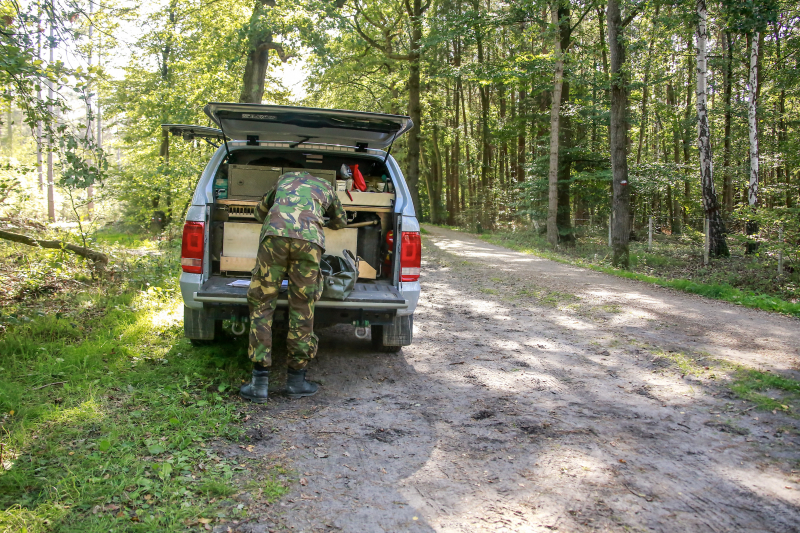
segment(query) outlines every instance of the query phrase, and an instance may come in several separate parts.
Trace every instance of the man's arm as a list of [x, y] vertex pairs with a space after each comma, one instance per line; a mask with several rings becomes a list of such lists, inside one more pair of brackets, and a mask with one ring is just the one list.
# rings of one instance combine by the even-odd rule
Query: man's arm
[[268, 214], [270, 209], [274, 203], [276, 191], [274, 188], [273, 190], [263, 196], [261, 201], [256, 207], [254, 211], [254, 216], [258, 221], [263, 223], [266, 218]]
[[341, 229], [347, 226], [347, 221], [346, 214], [340, 201], [337, 194], [332, 191], [332, 201], [325, 214], [329, 219], [327, 226], [329, 228], [335, 230]]

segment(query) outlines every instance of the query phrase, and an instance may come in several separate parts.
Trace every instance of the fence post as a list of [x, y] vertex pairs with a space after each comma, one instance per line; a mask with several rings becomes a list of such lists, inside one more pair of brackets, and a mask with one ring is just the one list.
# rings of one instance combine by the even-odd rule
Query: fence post
[[608, 241], [608, 246], [611, 247], [612, 245], [612, 230], [613, 212], [609, 214], [609, 220]]
[[648, 250], [652, 250], [653, 225], [653, 217], [649, 215], [648, 234]]
[[705, 266], [709, 264], [709, 243], [710, 245], [709, 236], [709, 232], [710, 226], [708, 217], [705, 217], [704, 222], [704, 253], [703, 257], [704, 265]]
[[779, 229], [779, 245], [780, 247], [778, 253], [778, 276], [781, 276], [783, 273], [783, 248], [782, 250], [783, 244], [783, 229], [782, 225]]

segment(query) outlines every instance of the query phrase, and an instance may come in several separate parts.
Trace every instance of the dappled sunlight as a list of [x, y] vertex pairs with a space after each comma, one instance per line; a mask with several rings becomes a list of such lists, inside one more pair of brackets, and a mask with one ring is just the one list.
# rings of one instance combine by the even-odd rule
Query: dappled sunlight
[[106, 415], [105, 409], [96, 398], [90, 398], [77, 406], [69, 408], [55, 408], [42, 420], [58, 424], [74, 424], [101, 421]]

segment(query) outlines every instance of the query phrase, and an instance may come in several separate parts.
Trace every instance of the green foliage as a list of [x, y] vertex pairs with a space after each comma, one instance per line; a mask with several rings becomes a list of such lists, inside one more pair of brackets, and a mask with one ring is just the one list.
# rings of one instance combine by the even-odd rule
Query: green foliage
[[796, 414], [797, 404], [800, 400], [800, 382], [774, 373], [751, 369], [741, 368], [734, 373], [731, 389], [743, 399], [754, 402], [762, 410], [776, 410], [790, 412]]
[[[182, 336], [182, 304], [173, 270], [160, 270], [152, 262], [143, 274], [150, 280], [150, 286], [124, 280], [87, 284], [80, 290], [60, 290], [43, 299], [29, 292], [14, 305], [6, 305], [0, 318], [0, 421], [4, 468], [0, 468], [0, 530], [21, 531], [79, 530], [97, 532], [119, 529], [129, 531], [182, 531], [199, 518], [224, 519], [242, 518], [247, 510], [237, 510], [229, 498], [246, 486], [256, 500], [271, 501], [287, 491], [285, 479], [259, 471], [263, 466], [217, 454], [218, 447], [242, 438], [242, 405], [232, 400], [247, 364], [245, 344], [195, 349]], [[106, 234], [100, 242], [121, 240], [118, 234]]]

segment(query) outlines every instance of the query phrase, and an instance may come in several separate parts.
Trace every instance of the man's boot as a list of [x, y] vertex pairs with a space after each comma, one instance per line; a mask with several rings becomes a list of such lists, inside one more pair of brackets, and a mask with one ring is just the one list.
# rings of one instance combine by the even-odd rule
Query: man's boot
[[254, 369], [252, 373], [251, 382], [245, 385], [240, 388], [240, 396], [243, 398], [255, 403], [264, 403], [268, 401], [269, 370], [258, 370]]
[[312, 382], [306, 381], [305, 379], [306, 369], [296, 370], [289, 368], [287, 372], [287, 384], [286, 389], [287, 395], [291, 398], [299, 398], [314, 395], [318, 389], [318, 385]]

